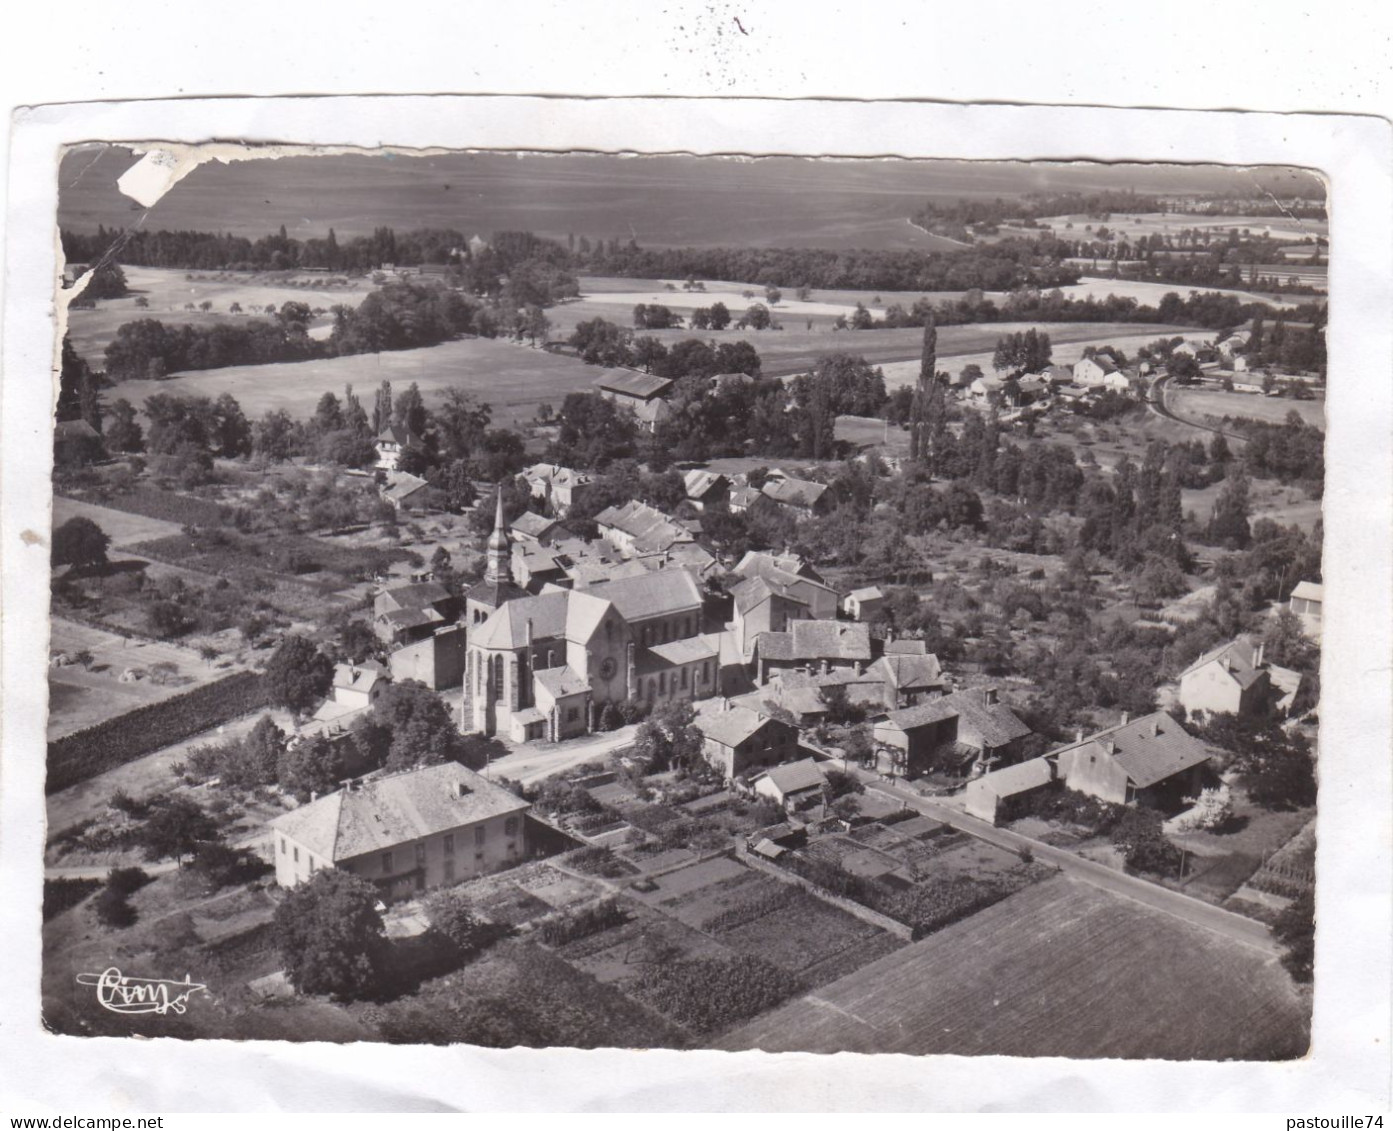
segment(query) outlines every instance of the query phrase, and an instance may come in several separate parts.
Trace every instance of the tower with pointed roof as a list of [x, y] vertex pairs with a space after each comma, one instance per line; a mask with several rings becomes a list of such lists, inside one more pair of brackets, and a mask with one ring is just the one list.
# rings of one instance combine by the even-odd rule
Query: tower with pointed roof
[[510, 540], [505, 526], [503, 500], [501, 488], [498, 493], [494, 528], [488, 540], [485, 580], [498, 585], [510, 576], [509, 550]]
[[507, 602], [526, 595], [511, 579], [511, 541], [504, 516], [502, 491], [500, 487], [497, 500], [494, 526], [487, 543], [484, 579], [466, 593], [466, 621], [471, 628], [481, 625], [491, 613]]

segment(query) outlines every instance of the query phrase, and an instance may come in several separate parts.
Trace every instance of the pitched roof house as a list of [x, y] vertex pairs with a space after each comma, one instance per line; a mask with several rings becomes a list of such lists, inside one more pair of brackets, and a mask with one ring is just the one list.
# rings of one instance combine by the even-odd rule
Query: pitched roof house
[[686, 527], [657, 509], [637, 500], [632, 500], [620, 506], [609, 506], [595, 516], [595, 520], [600, 536], [617, 548], [631, 555], [669, 550], [680, 543], [691, 543], [695, 539]]
[[527, 856], [526, 801], [457, 763], [444, 763], [354, 784], [270, 820], [277, 883], [287, 888], [309, 879], [314, 871], [330, 866], [359, 875], [377, 886], [386, 900], [405, 898], [425, 889], [456, 882], [512, 862], [519, 862]]
[[788, 810], [793, 810], [814, 804], [822, 799], [826, 777], [821, 767], [812, 757], [772, 767], [755, 777], [751, 783], [755, 793], [768, 798]]
[[526, 468], [521, 474], [527, 483], [533, 498], [551, 507], [555, 514], [563, 518], [573, 505], [592, 487], [593, 481], [590, 475], [559, 465], [547, 463], [539, 463]]
[[829, 488], [824, 484], [809, 480], [799, 479], [783, 475], [771, 475], [762, 488], [762, 495], [792, 512], [796, 517], [806, 518], [825, 513], [830, 507], [831, 500], [827, 493]]
[[514, 544], [528, 542], [535, 544], [546, 545], [553, 541], [561, 530], [560, 524], [554, 520], [546, 518], [528, 510], [511, 521], [510, 528], [513, 535]]
[[794, 759], [798, 748], [798, 730], [793, 726], [748, 708], [731, 706], [723, 702], [699, 711], [692, 725], [703, 735], [703, 756], [728, 779], [749, 775], [751, 771], [773, 766]]
[[1054, 767], [1046, 758], [1035, 758], [984, 774], [970, 781], [965, 789], [965, 808], [968, 813], [994, 824], [1009, 818], [1017, 811], [1022, 800], [1027, 796], [1049, 785], [1054, 779]]
[[1058, 776], [1068, 788], [1117, 804], [1147, 803], [1167, 794], [1189, 795], [1199, 793], [1202, 772], [1210, 757], [1208, 749], [1165, 712], [1158, 712], [1105, 729], [1047, 755], [1056, 763]]
[[945, 696], [927, 698], [913, 706], [894, 711], [875, 724], [873, 734], [876, 743], [889, 758], [895, 771], [910, 778], [935, 770], [964, 775], [1015, 760], [1021, 741], [1032, 732], [1000, 699], [994, 688], [963, 689]]
[[1197, 658], [1179, 677], [1178, 701], [1190, 713], [1216, 713], [1251, 714], [1266, 707], [1269, 699], [1270, 677], [1263, 664], [1263, 646], [1240, 637], [1215, 648]]
[[435, 582], [405, 582], [384, 588], [374, 597], [374, 630], [385, 643], [398, 645], [415, 641], [430, 635], [438, 628], [455, 622], [459, 614], [458, 602], [443, 586]]
[[797, 619], [790, 621], [786, 630], [765, 632], [756, 637], [755, 646], [759, 670], [759, 682], [765, 682], [772, 672], [793, 669], [825, 672], [834, 667], [845, 667], [860, 671], [871, 661], [869, 626], [861, 623], [826, 620]]
[[686, 472], [683, 477], [685, 494], [689, 502], [700, 511], [723, 503], [729, 498], [730, 486], [729, 478], [722, 474], [703, 469], [693, 469]]
[[1289, 602], [1289, 609], [1299, 617], [1306, 635], [1314, 639], [1319, 639], [1322, 634], [1323, 610], [1323, 583], [1302, 580], [1293, 590]]
[[383, 427], [376, 438], [375, 444], [378, 457], [375, 467], [393, 472], [397, 469], [402, 452], [408, 444], [417, 438], [410, 430], [399, 424], [389, 421]]

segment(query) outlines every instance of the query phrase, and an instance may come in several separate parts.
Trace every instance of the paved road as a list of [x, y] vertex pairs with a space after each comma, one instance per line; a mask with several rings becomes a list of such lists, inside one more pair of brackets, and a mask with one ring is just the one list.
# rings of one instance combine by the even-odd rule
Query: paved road
[[519, 747], [515, 752], [493, 761], [487, 769], [490, 777], [505, 777], [529, 784], [585, 762], [602, 760], [612, 753], [632, 743], [637, 727], [628, 726], [612, 732], [566, 742], [547, 748], [531, 745]]
[[1068, 874], [1101, 888], [1177, 917], [1269, 954], [1277, 953], [1279, 948], [1264, 924], [1197, 899], [1181, 892], [1166, 888], [1007, 829], [1001, 829], [969, 815], [959, 808], [942, 800], [926, 798], [862, 774], [868, 787], [901, 800], [931, 817], [1012, 853], [1028, 849], [1037, 861], [1055, 865]]

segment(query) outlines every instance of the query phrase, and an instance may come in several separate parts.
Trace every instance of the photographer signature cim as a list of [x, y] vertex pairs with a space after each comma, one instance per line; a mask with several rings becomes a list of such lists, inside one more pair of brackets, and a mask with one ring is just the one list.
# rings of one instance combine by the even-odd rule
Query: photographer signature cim
[[188, 999], [196, 992], [208, 993], [206, 985], [192, 982], [188, 973], [182, 981], [125, 976], [114, 965], [98, 974], [80, 973], [76, 979], [79, 985], [95, 987], [98, 1004], [110, 1011], [123, 1014], [182, 1014], [186, 1012]]

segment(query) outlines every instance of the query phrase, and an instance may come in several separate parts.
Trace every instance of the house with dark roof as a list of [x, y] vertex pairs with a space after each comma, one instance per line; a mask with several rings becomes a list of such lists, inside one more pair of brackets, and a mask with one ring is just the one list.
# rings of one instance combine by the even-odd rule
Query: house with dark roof
[[782, 473], [771, 473], [761, 490], [763, 495], [801, 520], [826, 513], [832, 508], [827, 485], [815, 481], [795, 478]]
[[548, 545], [563, 533], [562, 526], [555, 520], [546, 518], [528, 510], [511, 521], [510, 528], [514, 545], [524, 542], [543, 546]]
[[887, 651], [867, 668], [866, 676], [879, 680], [887, 690], [884, 700], [886, 708], [893, 710], [913, 706], [925, 700], [943, 695], [948, 687], [937, 655], [925, 653], [897, 653]]
[[689, 544], [695, 541], [693, 534], [686, 526], [655, 508], [635, 499], [620, 506], [608, 506], [594, 517], [600, 537], [629, 556], [668, 551], [680, 544]]
[[692, 725], [702, 734], [704, 757], [728, 779], [748, 776], [753, 772], [790, 761], [797, 757], [799, 732], [796, 727], [756, 711], [719, 701], [699, 710]]
[[427, 889], [454, 883], [526, 859], [528, 850], [525, 815], [530, 806], [524, 800], [457, 763], [444, 763], [349, 785], [269, 821], [277, 884], [292, 888], [323, 868], [339, 868], [372, 882], [386, 901], [408, 898]]
[[398, 470], [388, 470], [386, 474], [386, 478], [380, 489], [381, 497], [399, 511], [418, 512], [425, 510], [429, 504], [432, 490], [426, 480], [412, 474]]
[[874, 725], [873, 737], [879, 751], [897, 774], [911, 778], [935, 771], [957, 776], [966, 776], [1017, 760], [1023, 740], [1032, 732], [1000, 699], [995, 688], [975, 688], [926, 699], [913, 706], [893, 711]]
[[1271, 673], [1263, 661], [1263, 644], [1240, 637], [1199, 656], [1179, 677], [1178, 702], [1191, 714], [1231, 713], [1237, 715], [1263, 712], [1273, 705]]
[[101, 436], [88, 421], [81, 419], [57, 421], [54, 427], [53, 448], [55, 463], [64, 466], [74, 466], [95, 462], [103, 457], [105, 451]]
[[389, 645], [402, 645], [426, 638], [439, 629], [455, 622], [459, 614], [458, 602], [443, 586], [435, 582], [406, 582], [383, 588], [374, 597], [374, 629], [379, 638]]
[[1105, 729], [1047, 755], [1057, 766], [1057, 776], [1068, 788], [1111, 803], [1161, 805], [1186, 796], [1197, 796], [1203, 784], [1204, 773], [1210, 759], [1208, 748], [1165, 712], [1154, 713]]
[[729, 498], [730, 482], [725, 475], [704, 469], [693, 469], [686, 472], [683, 477], [684, 487], [687, 499], [695, 508], [702, 511], [725, 504]]
[[596, 387], [601, 395], [634, 411], [643, 430], [652, 432], [669, 411], [665, 398], [674, 385], [673, 379], [636, 371], [616, 369], [608, 371], [596, 381]]
[[408, 428], [393, 422], [388, 422], [383, 427], [376, 438], [375, 444], [378, 458], [375, 467], [388, 471], [396, 471], [404, 449], [417, 438]]
[[786, 631], [764, 632], [757, 637], [754, 645], [757, 682], [763, 683], [775, 672], [794, 670], [825, 673], [835, 668], [849, 668], [859, 673], [870, 663], [872, 655], [869, 626], [861, 623], [827, 620], [796, 619], [790, 622]]

